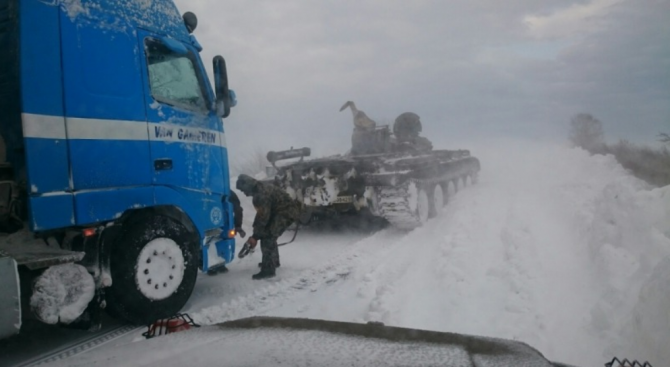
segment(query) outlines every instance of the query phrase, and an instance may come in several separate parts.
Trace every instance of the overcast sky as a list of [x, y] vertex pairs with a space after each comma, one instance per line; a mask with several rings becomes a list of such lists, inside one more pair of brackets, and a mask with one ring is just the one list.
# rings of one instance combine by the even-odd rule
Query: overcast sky
[[194, 11], [200, 20], [195, 34], [205, 49], [202, 53], [209, 69], [213, 55], [220, 54], [226, 57], [231, 87], [237, 92], [239, 103], [226, 123], [228, 143], [233, 150], [253, 145], [276, 149], [291, 145], [350, 144], [351, 113], [338, 111], [343, 102], [351, 99], [375, 121], [390, 123], [402, 112], [411, 111], [421, 116], [425, 134], [429, 137], [516, 136], [539, 138], [567, 135], [567, 121], [578, 112], [591, 113], [603, 122], [608, 138], [652, 142], [659, 131], [670, 131], [670, 0], [564, 0], [548, 1], [526, 0], [399, 1], [393, 0], [252, 0], [248, 1], [196, 0], [176, 0], [181, 12]]

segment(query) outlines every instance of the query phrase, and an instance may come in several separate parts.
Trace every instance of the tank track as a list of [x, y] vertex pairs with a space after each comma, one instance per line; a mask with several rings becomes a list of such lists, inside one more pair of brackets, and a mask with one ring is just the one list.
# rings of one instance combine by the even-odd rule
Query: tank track
[[[391, 223], [392, 226], [403, 229], [413, 229], [421, 226], [422, 222], [416, 208], [412, 208], [411, 202], [413, 193], [410, 191], [419, 187], [419, 183], [415, 181], [410, 181], [395, 187], [380, 187], [377, 193], [377, 214], [381, 216]], [[415, 196], [414, 200], [418, 200]]]
[[[465, 184], [464, 178], [460, 177], [452, 180], [446, 180], [442, 178], [435, 178], [422, 180], [412, 179], [398, 186], [393, 187], [389, 186], [378, 187], [375, 206], [376, 207], [375, 214], [384, 218], [393, 226], [397, 228], [409, 230], [416, 228], [422, 225], [425, 220], [422, 221], [417, 209], [417, 205], [412, 206], [412, 200], [418, 200], [418, 189], [425, 189], [430, 205], [432, 190], [437, 185], [442, 185], [444, 192], [444, 196], [448, 195], [446, 187], [452, 181], [456, 191], [460, 190]], [[473, 173], [471, 180], [471, 184], [476, 183], [477, 177]], [[435, 209], [429, 207], [429, 211]]]

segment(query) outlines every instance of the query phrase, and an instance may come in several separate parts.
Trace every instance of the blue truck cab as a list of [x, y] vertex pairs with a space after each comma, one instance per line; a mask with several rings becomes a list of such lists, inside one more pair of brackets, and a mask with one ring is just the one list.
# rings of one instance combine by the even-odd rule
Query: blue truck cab
[[[146, 323], [175, 314], [186, 302], [192, 292], [199, 267], [203, 271], [232, 261], [235, 252], [233, 210], [227, 199], [230, 194], [227, 146], [223, 121], [237, 101], [229, 89], [224, 58], [218, 56], [213, 59], [213, 87], [199, 54], [202, 48], [192, 33], [198, 21], [192, 13], [181, 15], [172, 0], [0, 0], [0, 112], [0, 133], [4, 144], [5, 160], [0, 166], [0, 230], [13, 233], [23, 226], [36, 240], [26, 243], [1, 243], [0, 256], [11, 258], [18, 268], [40, 274], [57, 265], [72, 264], [84, 267], [95, 283], [96, 291], [91, 303], [97, 303], [114, 315], [135, 323]], [[30, 304], [33, 312], [41, 306]], [[34, 248], [47, 243], [41, 251]]]

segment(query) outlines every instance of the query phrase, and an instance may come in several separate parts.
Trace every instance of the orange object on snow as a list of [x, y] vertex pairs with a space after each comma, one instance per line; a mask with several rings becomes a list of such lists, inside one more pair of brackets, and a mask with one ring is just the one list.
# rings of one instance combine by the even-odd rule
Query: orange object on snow
[[170, 318], [158, 320], [148, 326], [148, 331], [142, 334], [144, 336], [148, 339], [157, 336], [188, 330], [192, 327], [197, 327], [201, 326], [197, 324], [186, 314], [178, 314]]

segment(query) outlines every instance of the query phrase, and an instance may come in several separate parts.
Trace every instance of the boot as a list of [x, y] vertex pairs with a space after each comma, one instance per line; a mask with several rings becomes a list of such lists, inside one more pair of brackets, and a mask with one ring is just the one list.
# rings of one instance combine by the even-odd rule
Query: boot
[[253, 275], [251, 279], [258, 280], [265, 279], [274, 277], [276, 275], [274, 269], [260, 269], [262, 270], [258, 273]]
[[[277, 262], [275, 265], [276, 268], [279, 268], [281, 266], [280, 262]], [[259, 262], [258, 265], [259, 268], [262, 268], [262, 262]]]
[[207, 274], [207, 275], [212, 276], [223, 273], [227, 273], [229, 271], [224, 262], [224, 264], [215, 265], [215, 266], [208, 269]]

